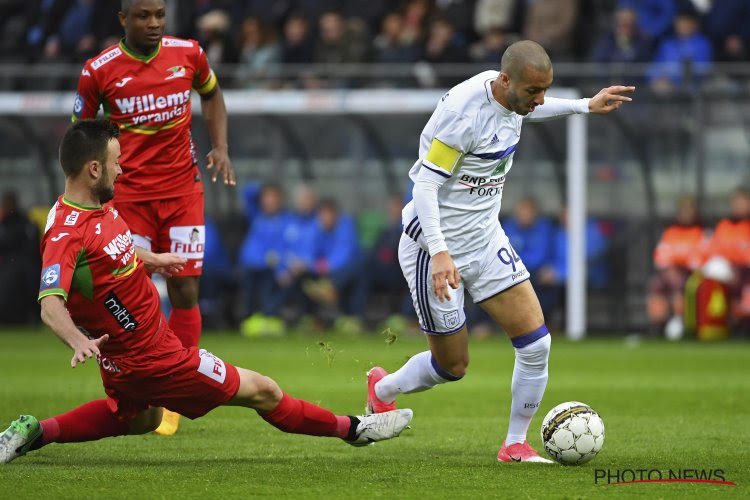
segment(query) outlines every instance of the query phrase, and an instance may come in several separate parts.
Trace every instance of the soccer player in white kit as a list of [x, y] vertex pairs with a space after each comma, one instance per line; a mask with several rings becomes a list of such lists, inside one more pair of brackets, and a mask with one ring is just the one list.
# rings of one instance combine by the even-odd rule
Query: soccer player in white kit
[[394, 409], [397, 395], [423, 391], [443, 383], [461, 380], [469, 363], [468, 336], [463, 305], [465, 290], [507, 333], [515, 349], [511, 412], [507, 435], [498, 454], [498, 460], [504, 462], [551, 462], [539, 456], [526, 440], [528, 427], [539, 406], [546, 386], [550, 336], [538, 301], [523, 262], [513, 249], [498, 220], [504, 183], [511, 167], [524, 120], [544, 120], [576, 113], [608, 114], [632, 99], [621, 94], [635, 91], [634, 87], [614, 86], [603, 89], [593, 98], [573, 100], [544, 97], [553, 80], [552, 62], [543, 48], [533, 41], [520, 41], [507, 48], [502, 58], [500, 71], [486, 71], [458, 84], [443, 96], [421, 134], [419, 158], [408, 173], [414, 182], [413, 199], [403, 210], [403, 232], [399, 247], [399, 260], [410, 289], [422, 330], [427, 334], [430, 350], [414, 355], [396, 372], [389, 374], [379, 366], [368, 371], [368, 412], [378, 413]]

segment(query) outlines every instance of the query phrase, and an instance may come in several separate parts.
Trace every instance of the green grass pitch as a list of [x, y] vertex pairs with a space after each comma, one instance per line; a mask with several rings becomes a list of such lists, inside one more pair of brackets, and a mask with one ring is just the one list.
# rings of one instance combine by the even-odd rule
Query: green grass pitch
[[[398, 405], [415, 410], [413, 424], [398, 439], [356, 449], [334, 439], [286, 435], [266, 424], [250, 410], [223, 407], [196, 421], [183, 420], [179, 434], [170, 438], [150, 435], [109, 439], [91, 443], [52, 445], [0, 467], [0, 498], [252, 498], [257, 496], [323, 498], [381, 497], [398, 498], [709, 498], [750, 496], [750, 345], [739, 342], [710, 344], [625, 341], [621, 338], [570, 343], [559, 337], [553, 338], [549, 383], [542, 407], [530, 426], [529, 441], [540, 448], [539, 428], [545, 412], [558, 403], [575, 399], [592, 405], [607, 425], [603, 451], [590, 463], [579, 467], [533, 464], [500, 464], [495, 457], [507, 426], [513, 354], [509, 341], [498, 337], [471, 343], [471, 364], [465, 380], [401, 398]], [[203, 345], [227, 361], [270, 375], [288, 392], [344, 414], [362, 412], [365, 398], [365, 371], [375, 363], [395, 370], [406, 358], [426, 347], [423, 339], [403, 336], [390, 346], [382, 335], [356, 339], [313, 337], [248, 340], [231, 334], [204, 334]], [[3, 428], [22, 412], [45, 418], [103, 395], [95, 362], [70, 370], [70, 352], [47, 331], [0, 331], [0, 424]], [[596, 469], [721, 470], [736, 486], [688, 483], [655, 483], [601, 486], [594, 483]]]

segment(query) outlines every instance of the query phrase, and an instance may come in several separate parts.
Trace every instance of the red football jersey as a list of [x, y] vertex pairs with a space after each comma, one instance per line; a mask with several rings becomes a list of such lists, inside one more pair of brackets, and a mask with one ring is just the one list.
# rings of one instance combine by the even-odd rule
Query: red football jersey
[[145, 56], [132, 52], [121, 42], [87, 61], [80, 76], [74, 106], [73, 120], [94, 118], [101, 104], [106, 117], [119, 125], [121, 132], [121, 165], [123, 173], [118, 180], [115, 190], [117, 201], [140, 201], [175, 197], [202, 190], [194, 145], [191, 136], [191, 88], [202, 94], [210, 93], [216, 87], [217, 81], [204, 52], [196, 41], [164, 37], [152, 54]]
[[102, 355], [116, 355], [141, 350], [154, 340], [162, 319], [158, 292], [146, 272], [142, 261], [138, 260], [129, 228], [110, 203], [97, 207], [86, 207], [72, 203], [61, 196], [50, 211], [41, 245], [42, 265], [39, 300], [48, 295], [60, 295], [66, 300], [68, 312], [76, 325], [83, 328], [90, 337], [97, 338], [109, 333], [110, 338], [101, 348]]

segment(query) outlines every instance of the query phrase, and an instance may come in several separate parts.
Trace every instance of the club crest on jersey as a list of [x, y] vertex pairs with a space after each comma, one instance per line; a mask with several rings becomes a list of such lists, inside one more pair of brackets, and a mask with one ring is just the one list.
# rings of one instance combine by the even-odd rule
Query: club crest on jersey
[[42, 270], [40, 286], [40, 291], [48, 289], [55, 288], [59, 287], [60, 279], [60, 264], [54, 264], [46, 267]]
[[167, 72], [168, 71], [172, 73], [166, 77], [165, 80], [168, 80], [182, 77], [186, 75], [186, 70], [184, 66], [173, 66], [175, 67], [168, 68]]

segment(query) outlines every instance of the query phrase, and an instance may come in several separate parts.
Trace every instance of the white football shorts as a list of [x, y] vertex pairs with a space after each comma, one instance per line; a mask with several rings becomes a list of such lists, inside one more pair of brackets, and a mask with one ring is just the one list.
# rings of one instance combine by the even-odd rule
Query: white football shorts
[[475, 303], [484, 301], [530, 278], [526, 267], [513, 249], [506, 235], [501, 231], [497, 237], [479, 250], [452, 257], [461, 277], [457, 290], [449, 288], [450, 300], [440, 301], [434, 294], [432, 278], [432, 260], [421, 235], [415, 240], [405, 233], [401, 235], [398, 253], [400, 265], [409, 286], [413, 302], [422, 329], [426, 334], [441, 335], [448, 335], [459, 332], [464, 326], [466, 319], [464, 308], [464, 290], [468, 291]]

